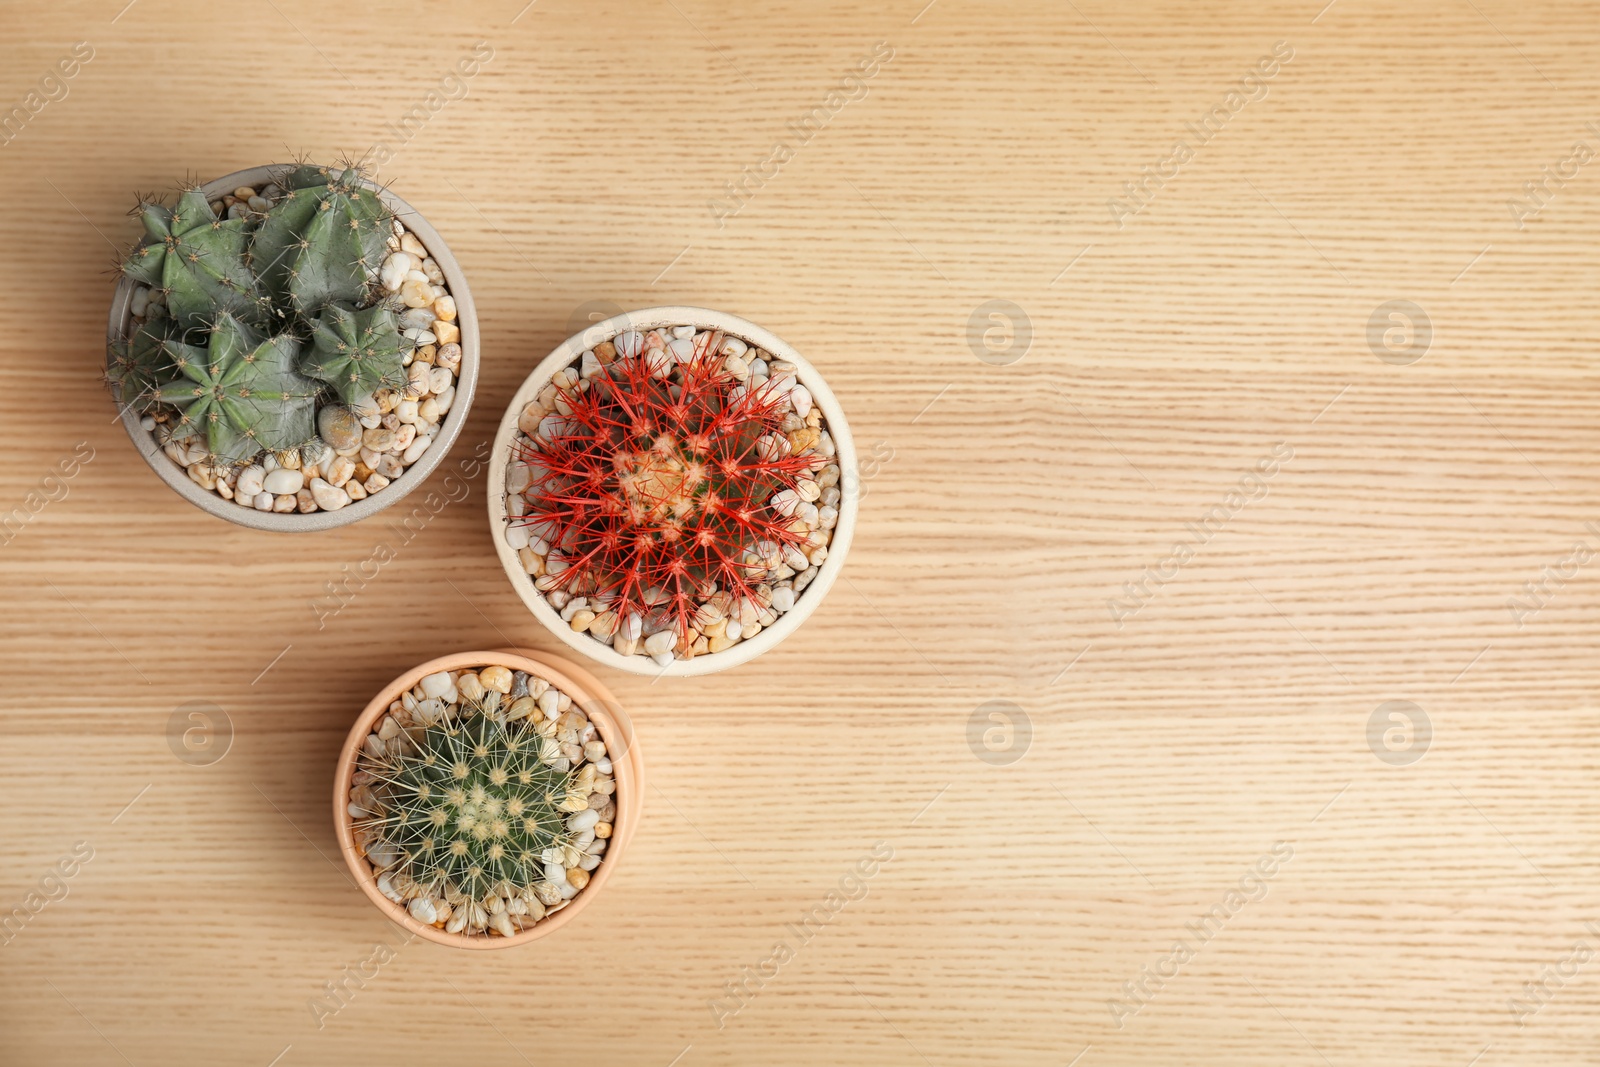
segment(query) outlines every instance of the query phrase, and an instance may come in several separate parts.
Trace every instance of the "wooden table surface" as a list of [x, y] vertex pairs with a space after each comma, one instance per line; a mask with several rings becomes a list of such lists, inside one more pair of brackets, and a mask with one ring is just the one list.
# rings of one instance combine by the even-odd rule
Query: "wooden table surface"
[[[435, 4], [64, 0], [3, 9], [0, 183], [6, 305], [3, 469], [0, 915], [27, 912], [0, 943], [0, 1060], [7, 1064], [504, 1064], [1507, 1065], [1600, 1063], [1600, 614], [1600, 489], [1594, 478], [1600, 195], [1600, 4], [1472, 0], [1116, 3], [1106, 0], [735, 5], [696, 0]], [[332, 762], [353, 715], [386, 680], [435, 653], [516, 643], [556, 650], [511, 592], [492, 551], [479, 474], [346, 608], [319, 624], [316, 599], [391, 534], [384, 519], [306, 537], [252, 532], [203, 515], [158, 482], [131, 447], [98, 380], [112, 249], [133, 239], [132, 193], [301, 154], [368, 153], [447, 238], [471, 279], [484, 333], [482, 378], [466, 431], [433, 483], [488, 438], [522, 376], [592, 310], [674, 303], [721, 307], [771, 327], [822, 369], [845, 405], [864, 457], [861, 521], [843, 579], [797, 635], [758, 661], [704, 680], [607, 679], [635, 719], [650, 772], [644, 823], [615, 878], [578, 923], [520, 951], [468, 955], [397, 936], [343, 874], [327, 812]], [[173, 744], [195, 705], [215, 726], [210, 757]]]

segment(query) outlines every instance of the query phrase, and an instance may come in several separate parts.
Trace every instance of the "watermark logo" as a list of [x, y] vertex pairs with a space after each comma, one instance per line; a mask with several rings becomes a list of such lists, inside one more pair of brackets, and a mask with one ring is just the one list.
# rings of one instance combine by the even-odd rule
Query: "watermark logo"
[[[1577, 940], [1563, 958], [1542, 969], [1533, 981], [1524, 983], [1521, 997], [1508, 997], [1507, 1007], [1519, 1029], [1526, 1027], [1529, 1020], [1540, 1012], [1568, 983], [1577, 978], [1582, 970], [1594, 957], [1594, 950], [1586, 940]], [[1600, 927], [1591, 921], [1584, 923], [1591, 934], [1600, 935]]]
[[721, 1029], [747, 1006], [812, 939], [832, 924], [849, 904], [862, 900], [868, 895], [870, 881], [894, 855], [894, 849], [888, 842], [878, 841], [836, 880], [836, 888], [827, 892], [821, 901], [794, 921], [784, 924], [784, 937], [774, 942], [768, 954], [754, 964], [743, 965], [737, 977], [724, 983], [723, 995], [707, 1000], [707, 1006], [717, 1027]]
[[[1581, 568], [1594, 558], [1595, 550], [1584, 540], [1576, 541], [1566, 556], [1542, 568], [1537, 581], [1531, 580], [1525, 583], [1522, 592], [1525, 599], [1509, 597], [1506, 604], [1517, 630], [1523, 629], [1527, 620], [1542, 610], [1566, 584], [1577, 576]], [[1585, 524], [1592, 533], [1600, 534], [1600, 528], [1592, 521]]]
[[325, 627], [327, 620], [341, 613], [369, 583], [376, 579], [384, 567], [398, 557], [400, 551], [451, 503], [458, 503], [470, 496], [470, 482], [478, 475], [490, 446], [486, 440], [479, 443], [472, 454], [458, 462], [456, 471], [449, 472], [439, 483], [444, 495], [432, 490], [420, 495], [420, 502], [396, 524], [393, 518], [387, 521], [394, 540], [377, 543], [365, 558], [354, 564], [342, 564], [339, 576], [325, 584], [326, 595], [308, 602], [317, 619], [319, 632]]
[[370, 954], [360, 961], [345, 967], [335, 979], [325, 982], [322, 995], [307, 1000], [308, 1007], [319, 1030], [325, 1028], [328, 1020], [334, 1017], [352, 1002], [358, 992], [366, 988], [367, 983], [376, 979], [383, 968], [397, 958], [400, 951], [417, 939], [417, 934], [395, 927], [388, 932], [393, 937], [393, 944], [383, 941], [376, 942]]
[[202, 767], [213, 765], [223, 759], [231, 748], [234, 732], [231, 718], [223, 708], [210, 701], [192, 701], [177, 708], [169, 717], [166, 733], [169, 747], [179, 761], [191, 766]]
[[1137, 1016], [1168, 983], [1179, 976], [1183, 967], [1195, 957], [1200, 949], [1221, 933], [1229, 921], [1251, 905], [1264, 899], [1268, 894], [1271, 882], [1294, 856], [1293, 844], [1277, 840], [1219, 900], [1197, 918], [1185, 924], [1185, 937], [1175, 940], [1170, 950], [1151, 963], [1142, 966], [1139, 973], [1123, 983], [1119, 996], [1110, 998], [1107, 1007], [1117, 1028], [1122, 1030], [1128, 1019]]
[[1106, 602], [1109, 614], [1119, 629], [1151, 602], [1166, 584], [1176, 578], [1183, 567], [1226, 526], [1233, 517], [1248, 505], [1264, 499], [1270, 491], [1268, 483], [1295, 454], [1293, 446], [1284, 440], [1274, 445], [1270, 453], [1259, 459], [1253, 469], [1240, 477], [1235, 488], [1229, 491], [1222, 500], [1185, 526], [1189, 536], [1174, 543], [1170, 552], [1151, 566], [1147, 566], [1137, 580], [1123, 583], [1123, 597], [1109, 597]]
[[758, 191], [777, 178], [786, 164], [849, 104], [864, 99], [869, 93], [868, 81], [877, 76], [881, 69], [895, 57], [894, 47], [880, 40], [871, 53], [858, 61], [854, 69], [843, 76], [838, 86], [830, 90], [821, 102], [786, 124], [785, 139], [777, 141], [764, 161], [743, 167], [737, 180], [726, 182], [726, 196], [709, 198], [706, 205], [719, 230], [724, 227], [727, 219], [738, 215]]
[[1423, 357], [1431, 346], [1433, 335], [1431, 320], [1423, 308], [1411, 300], [1398, 299], [1388, 301], [1378, 306], [1369, 318], [1367, 329], [1367, 340], [1369, 348], [1376, 357], [1389, 364], [1400, 366], [1410, 365]]
[[70, 891], [69, 883], [95, 855], [95, 850], [86, 840], [75, 843], [70, 854], [64, 856], [43, 875], [18, 905], [7, 912], [0, 912], [0, 945], [7, 945], [17, 937], [31, 920], [51, 904], [65, 899]]
[[1282, 66], [1294, 59], [1294, 49], [1285, 39], [1274, 44], [1270, 54], [1259, 57], [1256, 64], [1226, 90], [1220, 103], [1212, 107], [1198, 118], [1198, 123], [1186, 121], [1184, 138], [1176, 139], [1171, 150], [1153, 164], [1144, 164], [1137, 179], [1124, 182], [1122, 197], [1109, 197], [1107, 203], [1110, 215], [1118, 230], [1125, 228], [1128, 220], [1145, 210], [1154, 200], [1158, 192], [1195, 158], [1197, 151], [1220, 133], [1230, 120], [1251, 103], [1265, 99], [1269, 91], [1268, 81], [1280, 73]]
[[0, 144], [9, 145], [22, 131], [25, 126], [51, 103], [65, 99], [70, 91], [70, 82], [95, 55], [95, 48], [86, 40], [74, 44], [68, 53], [58, 60], [38, 81], [35, 87], [26, 93], [18, 104], [0, 112]]
[[96, 452], [87, 440], [75, 445], [74, 452], [59, 461], [24, 498], [21, 504], [5, 514], [0, 514], [0, 545], [10, 544], [32, 520], [50, 504], [66, 498], [70, 491], [70, 481], [80, 473], [81, 469], [95, 458]]
[[1413, 702], [1404, 700], [1392, 700], [1379, 705], [1369, 716], [1366, 733], [1369, 748], [1379, 760], [1391, 766], [1408, 766], [1421, 760], [1430, 746], [1432, 737], [1431, 721], [1422, 708]]
[[452, 101], [463, 99], [469, 94], [469, 80], [477, 75], [484, 65], [494, 58], [494, 48], [486, 41], [477, 41], [470, 53], [457, 61], [421, 99], [394, 122], [385, 124], [386, 139], [373, 145], [362, 159], [362, 164], [375, 171], [391, 162], [403, 148], [419, 135], [434, 115]]
[[869, 482], [878, 476], [895, 457], [895, 449], [886, 441], [873, 442], [870, 453], [859, 455], [855, 467], [842, 469], [840, 483], [841, 496], [845, 500], [861, 501], [865, 499]]
[[978, 306], [969, 318], [966, 334], [969, 346], [979, 360], [992, 366], [1009, 366], [1021, 360], [1030, 348], [1033, 335], [1031, 321], [1025, 311], [1014, 302], [1003, 299], [992, 299]]
[[1007, 700], [994, 700], [981, 705], [973, 711], [967, 723], [966, 732], [968, 748], [976, 758], [992, 766], [1008, 766], [1021, 760], [1028, 753], [1033, 737], [1033, 730], [1029, 716], [1019, 705]]
[[592, 299], [584, 302], [575, 307], [567, 320], [566, 329], [568, 336], [575, 335], [597, 323], [624, 313], [625, 309], [615, 302], [604, 299]]
[[[1525, 182], [1522, 188], [1523, 198], [1511, 197], [1506, 202], [1506, 206], [1518, 231], [1525, 229], [1527, 220], [1538, 216], [1554, 199], [1567, 183], [1578, 176], [1582, 168], [1595, 158], [1595, 150], [1585, 141], [1580, 140], [1573, 143], [1567, 155], [1556, 160], [1554, 164], [1543, 166], [1539, 178]], [[1590, 122], [1586, 124], [1591, 131], [1600, 134], [1600, 126]]]

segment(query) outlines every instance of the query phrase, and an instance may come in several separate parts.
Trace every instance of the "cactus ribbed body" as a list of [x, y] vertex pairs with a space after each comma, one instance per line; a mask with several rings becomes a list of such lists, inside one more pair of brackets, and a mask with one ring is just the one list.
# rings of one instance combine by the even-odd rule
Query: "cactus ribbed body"
[[215, 217], [204, 194], [194, 188], [183, 192], [174, 208], [148, 202], [141, 206], [140, 216], [150, 240], [132, 253], [123, 265], [124, 274], [165, 292], [170, 313], [183, 329], [210, 324], [219, 310], [259, 326], [268, 315], [268, 303], [259, 292], [245, 258], [249, 238], [244, 220], [223, 220]]
[[219, 316], [205, 349], [170, 340], [162, 345], [180, 377], [158, 388], [155, 399], [180, 409], [181, 415], [172, 435], [177, 439], [203, 435], [212, 454], [225, 462], [238, 462], [253, 457], [264, 449], [283, 450], [304, 444], [314, 435], [314, 402], [319, 386], [294, 370], [299, 344], [287, 333], [265, 340], [237, 319], [225, 313]]
[[[325, 182], [296, 187], [269, 210], [252, 241], [252, 262], [272, 300], [306, 319], [330, 302], [360, 303], [385, 256], [385, 243], [390, 234], [389, 213], [378, 196], [361, 185], [356, 171], [348, 169], [335, 179], [329, 171]], [[294, 174], [305, 180], [302, 173], [313, 168], [302, 168]]]
[[163, 318], [141, 325], [127, 341], [113, 343], [108, 367], [108, 377], [126, 402], [150, 401], [160, 387], [176, 379], [179, 373], [166, 347], [175, 332], [172, 320]]
[[381, 388], [402, 388], [406, 382], [403, 366], [404, 354], [412, 346], [400, 336], [394, 314], [385, 307], [356, 310], [340, 304], [332, 304], [322, 310], [313, 326], [310, 349], [303, 355], [300, 366], [303, 373], [331, 385], [346, 403], [357, 404]]

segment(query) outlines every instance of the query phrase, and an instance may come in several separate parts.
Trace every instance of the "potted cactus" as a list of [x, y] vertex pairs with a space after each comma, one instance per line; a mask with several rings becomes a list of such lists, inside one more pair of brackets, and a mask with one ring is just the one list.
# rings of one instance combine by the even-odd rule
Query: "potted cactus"
[[699, 675], [741, 663], [776, 645], [813, 611], [841, 568], [855, 522], [854, 449], [842, 409], [816, 370], [778, 337], [746, 320], [705, 308], [661, 307], [615, 316], [571, 336], [528, 376], [502, 420], [491, 455], [489, 507], [497, 553], [515, 588], [535, 615], [574, 650], [610, 666], [640, 674]]
[[529, 651], [455, 653], [416, 667], [384, 689], [359, 716], [342, 750], [334, 787], [334, 817], [346, 861], [366, 895], [396, 922], [422, 937], [456, 948], [500, 948], [543, 937], [572, 919], [600, 890], [636, 828], [642, 805], [642, 767], [628, 718], [598, 681], [571, 664]]
[[157, 473], [192, 502], [230, 521], [265, 529], [314, 530], [356, 521], [398, 500], [418, 485], [443, 456], [463, 425], [477, 376], [477, 328], [465, 280], [443, 241], [408, 205], [352, 168], [301, 166], [255, 168], [181, 190], [172, 204], [145, 198], [136, 209], [146, 236], [125, 258], [108, 329], [108, 377], [130, 436]]

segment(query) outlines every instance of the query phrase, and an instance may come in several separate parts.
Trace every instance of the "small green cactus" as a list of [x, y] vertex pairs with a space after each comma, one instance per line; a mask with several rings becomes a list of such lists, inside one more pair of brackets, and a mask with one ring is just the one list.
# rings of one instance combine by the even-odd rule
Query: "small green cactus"
[[202, 191], [192, 188], [184, 190], [174, 208], [147, 201], [140, 204], [139, 214], [150, 240], [134, 250], [122, 265], [124, 274], [165, 293], [168, 311], [181, 327], [209, 326], [217, 311], [225, 311], [254, 324], [264, 323], [269, 307], [246, 263], [247, 234], [245, 221], [217, 219]]
[[314, 434], [314, 403], [319, 386], [294, 370], [299, 343], [285, 333], [266, 340], [228, 313], [219, 314], [205, 350], [176, 340], [163, 340], [161, 347], [180, 376], [155, 390], [155, 400], [179, 408], [180, 417], [171, 434], [175, 440], [204, 435], [211, 455], [230, 464], [250, 459], [265, 449], [280, 451], [306, 444]]
[[500, 709], [501, 694], [490, 690], [478, 701], [465, 701], [459, 718], [409, 732], [408, 754], [386, 756], [375, 765], [373, 793], [384, 810], [354, 823], [355, 828], [391, 845], [401, 856], [396, 869], [435, 893], [457, 890], [478, 901], [491, 892], [529, 893], [545, 877], [546, 851], [568, 845], [570, 838], [564, 819], [588, 804], [576, 785], [577, 771], [556, 771], [549, 763], [561, 757], [558, 744], [537, 734], [526, 718], [507, 723]]
[[341, 304], [330, 304], [321, 312], [313, 326], [310, 349], [302, 358], [300, 368], [304, 374], [330, 384], [347, 404], [361, 404], [379, 388], [401, 388], [405, 386], [404, 355], [413, 346], [400, 336], [394, 312], [382, 305], [360, 311]]
[[165, 318], [153, 319], [137, 328], [132, 336], [126, 340], [112, 339], [106, 376], [125, 403], [133, 404], [149, 402], [160, 387], [176, 379], [179, 373], [165, 345], [176, 332], [172, 320]]
[[252, 261], [263, 286], [275, 302], [303, 318], [311, 318], [321, 307], [336, 301], [361, 304], [384, 258], [392, 215], [377, 195], [362, 186], [357, 169], [334, 172], [324, 168], [299, 167], [286, 178], [293, 189], [267, 212], [251, 244]]
[[121, 404], [143, 410], [167, 404], [180, 410], [173, 438], [204, 437], [216, 462], [243, 462], [264, 448], [281, 450], [310, 440], [317, 394], [329, 389], [347, 404], [368, 400], [377, 389], [405, 387], [404, 359], [415, 344], [401, 335], [397, 316], [388, 299], [364, 308], [383, 293], [375, 281], [392, 233], [392, 214], [355, 167], [335, 169], [302, 165], [285, 171], [274, 183], [286, 191], [266, 212], [235, 219], [219, 219], [201, 189], [185, 188], [172, 208], [146, 200], [138, 207], [148, 238], [125, 259], [122, 273], [152, 289], [148, 317], [127, 336], [108, 339], [107, 376]]

